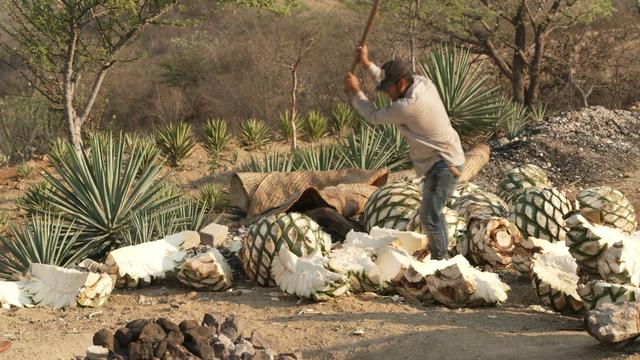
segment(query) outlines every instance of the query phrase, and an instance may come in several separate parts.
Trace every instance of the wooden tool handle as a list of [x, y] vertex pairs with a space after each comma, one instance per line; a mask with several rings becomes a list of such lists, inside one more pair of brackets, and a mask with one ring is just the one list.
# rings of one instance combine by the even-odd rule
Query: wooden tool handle
[[[377, 14], [380, 0], [374, 0], [367, 24], [361, 39], [359, 46], [365, 46], [366, 42], [371, 29], [375, 18]], [[352, 74], [355, 71], [359, 62], [359, 57], [356, 55], [352, 64], [350, 71]]]

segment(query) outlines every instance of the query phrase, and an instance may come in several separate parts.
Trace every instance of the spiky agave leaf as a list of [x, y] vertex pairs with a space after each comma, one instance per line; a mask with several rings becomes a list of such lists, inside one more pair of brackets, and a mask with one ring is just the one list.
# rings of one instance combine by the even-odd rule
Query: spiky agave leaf
[[43, 181], [28, 188], [23, 196], [17, 200], [16, 205], [30, 216], [38, 214], [49, 213], [56, 212], [50, 201], [50, 195], [53, 190], [51, 184], [45, 181]]
[[12, 227], [12, 236], [7, 238], [0, 236], [0, 242], [6, 251], [0, 253], [0, 278], [10, 279], [27, 273], [31, 263], [39, 263], [64, 267], [70, 267], [95, 251], [94, 244], [79, 240], [80, 233], [76, 232], [74, 226], [66, 223], [59, 217], [55, 217], [49, 214], [37, 215], [29, 219], [27, 223], [16, 228]]
[[376, 190], [367, 200], [362, 218], [366, 230], [370, 230], [375, 226], [395, 229], [404, 231], [414, 212], [419, 208], [422, 197], [420, 190], [417, 186], [406, 182], [398, 182], [385, 185]]
[[251, 156], [249, 161], [242, 165], [241, 171], [246, 172], [258, 172], [262, 173], [281, 172], [289, 172], [294, 170], [294, 157], [291, 153], [285, 152], [276, 151], [263, 153], [262, 158], [255, 156]]
[[209, 119], [205, 124], [203, 130], [204, 131], [202, 143], [210, 156], [219, 156], [220, 153], [227, 149], [233, 138], [228, 129], [227, 123], [222, 119]]
[[306, 149], [298, 150], [294, 152], [293, 167], [296, 170], [321, 171], [338, 170], [344, 168], [345, 159], [342, 158], [338, 148], [336, 145], [321, 145], [317, 147], [313, 146]]
[[159, 148], [162, 152], [169, 165], [175, 167], [181, 166], [183, 162], [191, 153], [196, 144], [190, 124], [183, 122], [177, 123], [170, 123], [160, 128], [156, 134], [156, 141]]
[[427, 61], [420, 64], [420, 71], [431, 79], [436, 87], [454, 127], [462, 134], [466, 134], [490, 131], [494, 129], [500, 118], [499, 113], [502, 107], [496, 88], [489, 85], [489, 78], [483, 74], [482, 68], [471, 66], [470, 50], [463, 48], [444, 46], [439, 46], [432, 51]]
[[243, 146], [252, 149], [259, 148], [269, 144], [271, 141], [271, 137], [270, 130], [268, 126], [265, 122], [255, 119], [248, 119], [241, 124], [241, 130], [240, 139]]
[[588, 310], [592, 310], [603, 304], [611, 303], [635, 302], [640, 301], [640, 288], [629, 285], [614, 284], [599, 280], [591, 280], [583, 284], [579, 284], [578, 289], [578, 293], [583, 301], [584, 307]]
[[635, 210], [630, 202], [623, 193], [616, 189], [606, 186], [601, 186], [582, 190], [577, 196], [578, 203], [581, 210], [597, 210], [602, 212], [604, 223], [602, 224], [620, 229], [626, 233], [631, 234], [636, 230], [637, 224]]
[[329, 122], [328, 118], [324, 115], [318, 111], [314, 110], [308, 113], [303, 124], [305, 133], [308, 139], [312, 142], [316, 142], [323, 138], [327, 133]]
[[577, 291], [578, 282], [579, 278], [577, 274], [578, 268], [574, 258], [570, 254], [566, 245], [563, 249], [557, 248], [555, 252], [539, 253], [534, 254], [532, 258], [530, 276], [532, 285], [541, 301], [544, 305], [549, 306], [556, 311], [567, 313], [575, 313], [581, 310], [583, 306], [581, 299]]
[[503, 99], [501, 103], [502, 107], [500, 114], [499, 126], [505, 131], [508, 139], [513, 139], [521, 135], [531, 122], [531, 118], [527, 112], [526, 108], [523, 104], [517, 103], [507, 99]]
[[273, 276], [276, 283], [281, 289], [287, 293], [303, 298], [313, 299], [315, 301], [326, 301], [345, 294], [348, 292], [348, 281], [346, 276], [329, 270], [326, 267], [329, 260], [323, 256], [321, 252], [317, 251], [305, 256], [298, 256], [285, 247], [282, 247], [273, 261]]
[[109, 246], [115, 246], [122, 241], [121, 234], [130, 227], [132, 215], [136, 212], [149, 212], [172, 208], [176, 195], [169, 194], [161, 196], [163, 188], [159, 178], [161, 166], [153, 161], [142, 168], [143, 154], [136, 152], [127, 157], [124, 151], [124, 141], [111, 139], [106, 145], [96, 140], [92, 141], [88, 150], [78, 153], [68, 144], [69, 156], [68, 160], [54, 163], [55, 174], [45, 173], [45, 179], [52, 185], [51, 202], [63, 218], [69, 222], [73, 221], [82, 241], [92, 243], [96, 253], [100, 253]]
[[[282, 139], [288, 141], [293, 139], [293, 128], [291, 120], [291, 112], [282, 112], [278, 114], [277, 121], [277, 125], [279, 130], [279, 134]], [[302, 129], [304, 120], [296, 114], [294, 122], [295, 124], [296, 134]]]
[[297, 256], [305, 256], [317, 250], [326, 255], [331, 249], [331, 240], [328, 234], [324, 233], [316, 222], [305, 215], [294, 213], [284, 214], [282, 213], [263, 218], [250, 227], [247, 235], [244, 240], [239, 256], [247, 277], [258, 284], [267, 287], [275, 285], [271, 272], [271, 267], [275, 257], [282, 247], [289, 249]]
[[356, 168], [371, 170], [375, 169], [388, 168], [391, 170], [402, 168], [406, 163], [406, 159], [397, 159], [397, 144], [393, 138], [387, 138], [383, 136], [382, 130], [361, 123], [358, 130], [353, 132], [353, 136], [347, 136], [339, 140], [338, 145], [346, 166]]
[[344, 136], [349, 130], [353, 124], [355, 116], [351, 106], [343, 102], [339, 102], [336, 106], [332, 112], [332, 129], [334, 134], [340, 136]]
[[214, 248], [208, 248], [206, 252], [197, 254], [187, 259], [182, 265], [177, 275], [178, 280], [184, 284], [192, 287], [198, 289], [214, 291], [219, 291], [231, 287], [233, 280], [233, 274], [229, 265], [220, 252]]

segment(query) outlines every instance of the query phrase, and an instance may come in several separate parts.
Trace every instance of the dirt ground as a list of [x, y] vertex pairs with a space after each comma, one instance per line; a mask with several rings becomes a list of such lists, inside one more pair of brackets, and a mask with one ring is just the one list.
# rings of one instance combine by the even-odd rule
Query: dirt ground
[[[501, 276], [512, 288], [507, 303], [495, 308], [451, 310], [441, 306], [424, 306], [371, 295], [349, 296], [325, 303], [313, 304], [282, 295], [277, 289], [253, 289], [247, 283], [224, 293], [197, 293], [168, 282], [135, 291], [116, 290], [104, 307], [97, 309], [71, 309], [58, 311], [42, 308], [0, 311], [0, 337], [13, 340], [13, 346], [8, 352], [0, 354], [0, 359], [71, 359], [83, 355], [94, 333], [102, 328], [114, 330], [129, 321], [140, 318], [166, 317], [177, 322], [186, 319], [201, 319], [205, 312], [234, 313], [243, 320], [245, 330], [255, 329], [272, 341], [275, 352], [301, 351], [307, 359], [531, 359], [640, 359], [640, 355], [627, 352], [617, 352], [601, 346], [583, 330], [581, 318], [546, 312], [537, 306], [537, 299], [526, 278], [503, 272]], [[557, 184], [570, 195], [580, 187], [605, 184], [620, 189], [631, 200], [636, 209], [640, 209], [640, 158], [634, 157], [617, 166], [624, 167], [624, 171], [613, 171], [614, 175], [580, 183]], [[183, 170], [171, 173], [171, 179], [187, 190], [194, 190], [208, 182], [227, 183], [232, 163], [212, 176], [206, 168], [206, 154], [199, 148]], [[11, 219], [16, 217], [15, 201], [29, 185], [39, 181], [38, 174], [29, 179], [18, 179], [15, 167], [0, 169], [0, 214]], [[482, 182], [496, 184], [496, 165], [490, 165], [486, 173], [481, 175]], [[46, 169], [46, 161], [34, 162], [38, 168]], [[363, 335], [354, 335], [355, 330], [363, 330]]]

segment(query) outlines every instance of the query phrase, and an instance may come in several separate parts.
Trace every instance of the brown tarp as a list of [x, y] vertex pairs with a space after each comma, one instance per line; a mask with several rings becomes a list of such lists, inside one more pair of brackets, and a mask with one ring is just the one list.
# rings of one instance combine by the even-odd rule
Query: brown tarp
[[249, 220], [255, 217], [291, 210], [296, 211], [304, 211], [317, 207], [326, 206], [334, 208], [345, 217], [350, 217], [362, 212], [367, 198], [380, 186], [386, 184], [389, 173], [387, 169], [374, 170], [347, 169], [334, 171], [302, 171], [283, 173], [235, 173], [232, 177], [230, 187], [230, 206], [235, 207], [246, 213]]

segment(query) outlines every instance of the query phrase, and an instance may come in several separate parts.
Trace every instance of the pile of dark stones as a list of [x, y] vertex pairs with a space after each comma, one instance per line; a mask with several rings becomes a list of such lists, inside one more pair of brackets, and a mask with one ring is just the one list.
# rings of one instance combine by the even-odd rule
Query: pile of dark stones
[[100, 330], [93, 336], [93, 345], [87, 349], [87, 359], [118, 359], [138, 360], [147, 359], [151, 360], [160, 359], [197, 359], [212, 360], [216, 359], [245, 360], [292, 360], [303, 359], [300, 353], [274, 353], [268, 340], [259, 335], [255, 330], [250, 332], [245, 331], [239, 319], [235, 315], [225, 316], [215, 313], [207, 313], [199, 324], [196, 320], [185, 320], [177, 324], [165, 318], [151, 319], [140, 319], [132, 321], [113, 333], [107, 329]]

